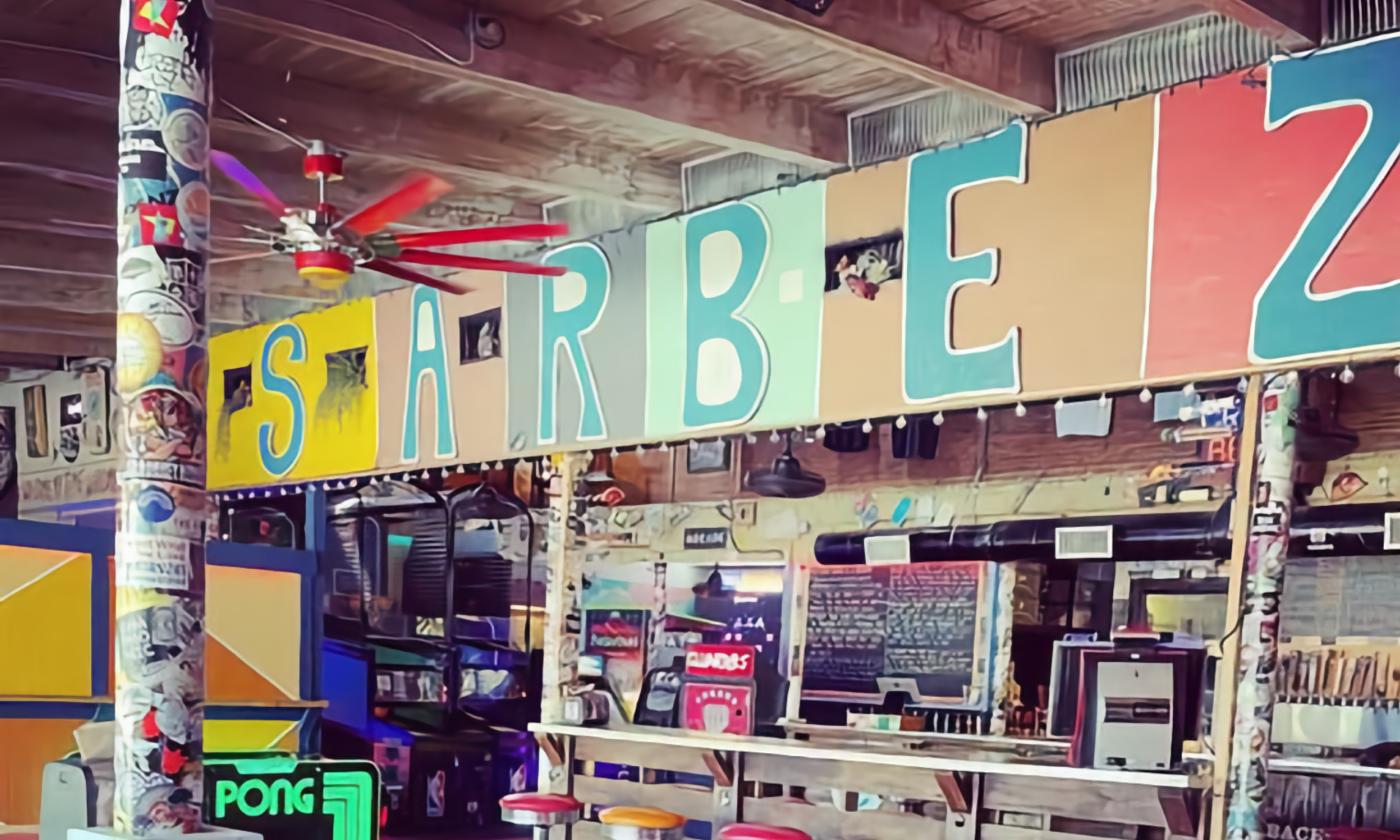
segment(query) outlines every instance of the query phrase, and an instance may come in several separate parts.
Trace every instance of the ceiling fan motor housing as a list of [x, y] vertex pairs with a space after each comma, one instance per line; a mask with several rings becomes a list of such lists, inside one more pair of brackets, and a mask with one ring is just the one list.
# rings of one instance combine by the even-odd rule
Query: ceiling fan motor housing
[[297, 250], [294, 255], [295, 265], [299, 276], [318, 288], [331, 291], [338, 289], [349, 278], [354, 268], [354, 261], [350, 256], [337, 250]]
[[309, 180], [314, 180], [323, 176], [329, 181], [337, 181], [343, 179], [344, 169], [344, 156], [331, 150], [322, 143], [316, 142], [311, 145], [303, 159], [303, 175]]

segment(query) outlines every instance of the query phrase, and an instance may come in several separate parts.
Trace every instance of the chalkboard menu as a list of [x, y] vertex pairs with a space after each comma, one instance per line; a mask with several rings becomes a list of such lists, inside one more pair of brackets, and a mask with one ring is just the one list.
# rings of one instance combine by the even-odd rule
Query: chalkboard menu
[[1383, 556], [1360, 557], [1312, 557], [1290, 558], [1285, 569], [1284, 588], [1280, 612], [1280, 636], [1285, 641], [1298, 637], [1320, 637], [1326, 641], [1340, 637], [1400, 637], [1400, 558]]
[[925, 701], [962, 703], [989, 654], [983, 629], [986, 564], [977, 561], [813, 570], [810, 580], [803, 674], [804, 690], [876, 693], [878, 677], [902, 677], [916, 680]]

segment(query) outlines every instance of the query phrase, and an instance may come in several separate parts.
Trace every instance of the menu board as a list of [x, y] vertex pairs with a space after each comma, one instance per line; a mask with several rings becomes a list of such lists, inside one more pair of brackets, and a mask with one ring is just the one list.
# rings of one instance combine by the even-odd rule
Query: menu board
[[990, 653], [983, 634], [987, 608], [986, 563], [976, 561], [871, 567], [847, 567], [813, 570], [810, 579], [803, 675], [804, 690], [876, 693], [880, 677], [913, 678], [925, 701], [962, 703], [981, 672]]
[[1400, 611], [1395, 606], [1400, 603], [1400, 558], [1383, 556], [1356, 557], [1312, 557], [1290, 558], [1287, 562], [1280, 613], [1280, 636], [1285, 641], [1298, 637], [1317, 637], [1327, 641], [1342, 637], [1400, 638]]

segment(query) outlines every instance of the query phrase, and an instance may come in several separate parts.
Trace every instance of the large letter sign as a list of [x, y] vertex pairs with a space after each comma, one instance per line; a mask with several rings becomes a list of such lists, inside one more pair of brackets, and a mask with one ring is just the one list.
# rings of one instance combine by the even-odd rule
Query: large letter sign
[[1026, 126], [1015, 122], [1005, 130], [958, 147], [917, 154], [910, 160], [906, 226], [907, 273], [904, 285], [903, 389], [906, 402], [919, 403], [973, 394], [1014, 393], [1020, 390], [1017, 328], [1011, 328], [1003, 340], [994, 345], [964, 349], [953, 349], [953, 298], [957, 289], [965, 283], [992, 284], [998, 275], [998, 253], [994, 248], [963, 257], [953, 257], [953, 197], [958, 191], [979, 184], [1002, 180], [1025, 183]]
[[301, 363], [306, 360], [306, 338], [301, 328], [293, 322], [284, 322], [273, 328], [264, 341], [260, 362], [260, 372], [263, 388], [286, 399], [290, 407], [290, 431], [285, 448], [279, 452], [274, 447], [275, 422], [265, 421], [259, 426], [259, 452], [263, 468], [274, 477], [281, 477], [290, 472], [300, 458], [303, 450], [306, 421], [305, 399], [296, 381], [275, 371], [273, 367], [273, 353], [277, 345], [285, 341], [290, 343], [287, 358], [290, 362]]
[[1266, 126], [1273, 131], [1302, 114], [1346, 107], [1362, 106], [1368, 114], [1366, 126], [1345, 162], [1312, 209], [1295, 238], [1256, 297], [1250, 349], [1251, 360], [1260, 363], [1394, 344], [1400, 339], [1400, 278], [1383, 284], [1319, 294], [1311, 291], [1311, 284], [1359, 214], [1394, 167], [1400, 152], [1400, 98], [1395, 94], [1400, 73], [1400, 38], [1391, 37], [1369, 44], [1321, 51], [1301, 59], [1282, 60], [1270, 66]]
[[597, 440], [606, 437], [606, 429], [592, 368], [581, 339], [596, 327], [607, 304], [611, 282], [610, 266], [602, 250], [592, 243], [577, 243], [550, 253], [543, 261], [546, 265], [561, 266], [568, 270], [563, 276], [541, 278], [539, 319], [541, 345], [539, 383], [539, 416], [538, 439], [542, 445], [557, 442], [558, 353], [561, 346], [568, 356], [582, 400], [577, 440]]
[[419, 459], [418, 431], [420, 390], [424, 377], [431, 377], [435, 402], [435, 457], [439, 459], [453, 458], [456, 452], [447, 352], [440, 294], [436, 289], [415, 285], [411, 302], [410, 339], [407, 380], [409, 385], [405, 405], [401, 458], [403, 463], [413, 463]]
[[685, 371], [682, 418], [685, 427], [695, 429], [740, 424], [752, 418], [762, 402], [769, 378], [768, 348], [757, 330], [741, 313], [759, 285], [771, 242], [767, 220], [755, 206], [743, 202], [724, 205], [698, 213], [685, 221], [684, 241]]

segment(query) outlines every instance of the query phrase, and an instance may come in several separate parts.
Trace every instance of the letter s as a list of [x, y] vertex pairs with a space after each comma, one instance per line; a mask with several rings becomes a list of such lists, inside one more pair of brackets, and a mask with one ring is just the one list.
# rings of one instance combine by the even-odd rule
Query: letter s
[[274, 447], [275, 422], [265, 421], [259, 426], [259, 452], [263, 468], [274, 477], [284, 477], [295, 465], [303, 453], [306, 421], [305, 399], [296, 381], [275, 371], [273, 367], [273, 351], [279, 343], [285, 341], [290, 343], [287, 359], [291, 362], [300, 363], [306, 360], [306, 338], [300, 327], [292, 322], [285, 322], [273, 328], [264, 342], [260, 365], [260, 372], [263, 388], [286, 399], [290, 407], [291, 427], [285, 448], [279, 453]]

